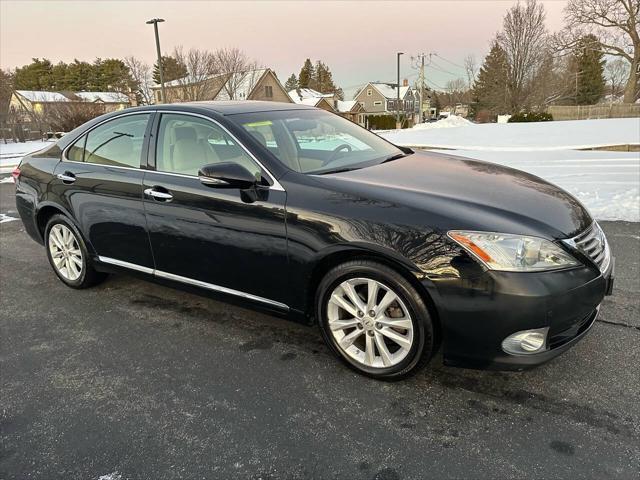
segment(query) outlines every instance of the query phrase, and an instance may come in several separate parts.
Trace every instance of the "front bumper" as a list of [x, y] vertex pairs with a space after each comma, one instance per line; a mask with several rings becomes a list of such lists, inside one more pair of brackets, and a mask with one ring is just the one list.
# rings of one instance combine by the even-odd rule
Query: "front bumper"
[[[603, 275], [589, 267], [554, 272], [520, 273], [487, 271], [473, 280], [449, 279], [436, 282], [434, 298], [442, 323], [444, 363], [448, 365], [469, 368], [507, 370], [523, 370], [544, 363], [561, 354], [583, 338], [595, 323], [600, 303], [612, 288], [614, 261]], [[530, 354], [509, 354], [503, 351], [501, 343], [508, 336], [517, 331], [549, 327], [546, 351]]]

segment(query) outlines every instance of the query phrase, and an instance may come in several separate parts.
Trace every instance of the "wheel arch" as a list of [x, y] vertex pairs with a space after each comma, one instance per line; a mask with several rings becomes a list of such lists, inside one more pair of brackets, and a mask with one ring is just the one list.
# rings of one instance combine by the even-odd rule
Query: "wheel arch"
[[380, 263], [394, 270], [405, 278], [416, 290], [424, 302], [433, 321], [436, 345], [439, 345], [442, 337], [442, 330], [441, 319], [436, 305], [429, 291], [413, 272], [418, 272], [417, 268], [408, 260], [398, 256], [395, 252], [391, 254], [378, 250], [352, 246], [337, 249], [327, 252], [317, 260], [312, 269], [306, 297], [307, 310], [312, 323], [318, 322], [314, 317], [314, 310], [318, 287], [325, 275], [333, 268], [345, 262], [356, 260], [368, 260]]

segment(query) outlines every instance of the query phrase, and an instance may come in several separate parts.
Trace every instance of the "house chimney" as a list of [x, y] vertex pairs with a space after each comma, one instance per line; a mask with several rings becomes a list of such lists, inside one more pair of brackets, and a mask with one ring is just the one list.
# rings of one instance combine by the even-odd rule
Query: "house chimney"
[[403, 87], [405, 87], [409, 86], [409, 82], [408, 79], [404, 78], [406, 79], [403, 79]]

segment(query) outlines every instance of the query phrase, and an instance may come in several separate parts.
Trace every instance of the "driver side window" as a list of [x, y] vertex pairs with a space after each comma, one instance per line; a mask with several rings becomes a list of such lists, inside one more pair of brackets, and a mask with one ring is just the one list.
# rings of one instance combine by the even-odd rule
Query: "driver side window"
[[199, 169], [205, 165], [222, 162], [234, 162], [243, 166], [260, 180], [263, 172], [259, 166], [232, 137], [216, 124], [203, 118], [180, 114], [163, 114], [161, 118], [156, 150], [156, 170], [165, 172], [197, 176]]

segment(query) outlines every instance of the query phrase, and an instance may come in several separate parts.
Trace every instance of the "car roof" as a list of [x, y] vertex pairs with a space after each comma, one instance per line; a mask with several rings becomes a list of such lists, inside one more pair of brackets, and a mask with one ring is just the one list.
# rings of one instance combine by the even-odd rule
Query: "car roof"
[[[182, 110], [189, 109], [206, 110], [217, 113], [221, 115], [227, 115], [273, 111], [294, 110], [311, 110], [316, 108], [292, 103], [265, 101], [241, 100], [243, 101], [200, 101], [164, 104], [157, 104], [138, 108], [141, 110], [153, 109]], [[127, 109], [127, 111], [136, 110], [135, 109]]]

